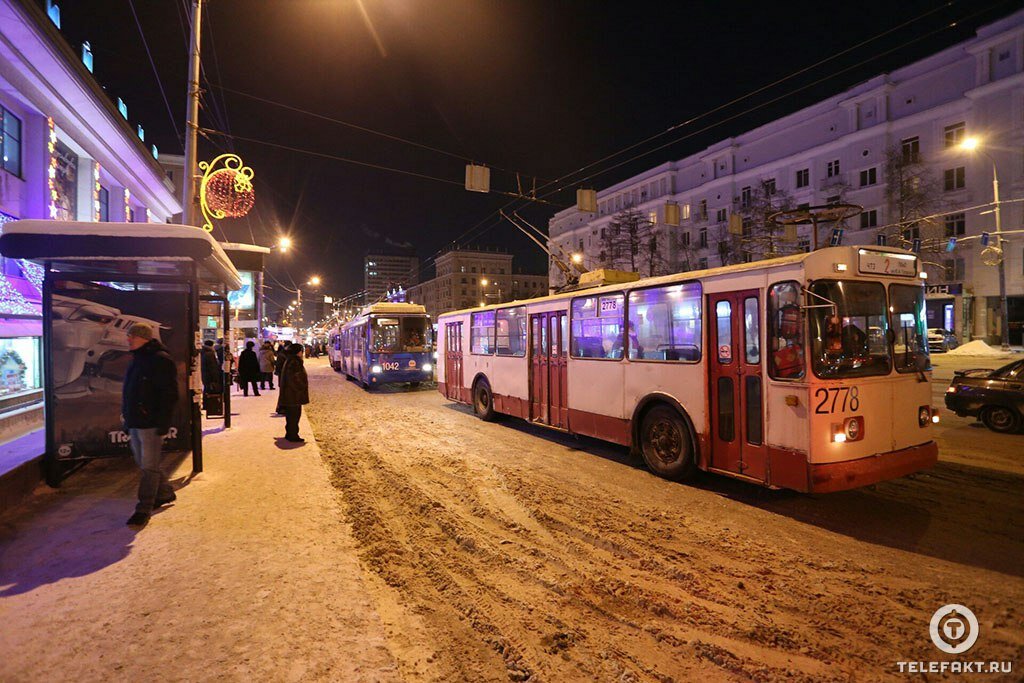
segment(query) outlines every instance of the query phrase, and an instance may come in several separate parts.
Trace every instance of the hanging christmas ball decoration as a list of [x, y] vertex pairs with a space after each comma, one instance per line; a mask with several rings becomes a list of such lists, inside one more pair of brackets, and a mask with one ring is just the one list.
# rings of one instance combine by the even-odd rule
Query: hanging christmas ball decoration
[[[200, 205], [205, 221], [203, 228], [208, 231], [212, 231], [212, 220], [228, 217], [235, 218], [245, 216], [255, 204], [255, 194], [252, 182], [254, 172], [250, 167], [244, 166], [242, 161], [237, 155], [224, 154], [209, 162], [200, 162], [199, 167], [204, 173], [200, 186]], [[218, 169], [218, 163], [223, 165]]]
[[251, 182], [244, 176], [232, 169], [222, 168], [211, 175], [208, 181], [207, 190], [207, 201], [211, 209], [222, 212], [225, 217], [244, 217], [254, 205], [255, 195]]

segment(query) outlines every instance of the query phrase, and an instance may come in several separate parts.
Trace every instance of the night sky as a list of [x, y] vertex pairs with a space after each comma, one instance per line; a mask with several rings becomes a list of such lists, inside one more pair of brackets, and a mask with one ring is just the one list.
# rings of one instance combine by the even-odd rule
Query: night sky
[[[270, 261], [270, 274], [290, 285], [318, 272], [325, 278], [325, 292], [344, 295], [362, 287], [362, 257], [368, 248], [411, 244], [424, 261], [452, 243], [507, 248], [520, 268], [545, 273], [546, 256], [495, 214], [511, 197], [462, 190], [466, 158], [492, 166], [492, 189], [514, 192], [518, 171], [525, 187], [546, 183], [903, 24], [907, 25], [818, 67], [542, 191], [553, 204], [514, 203], [539, 228], [556, 211], [575, 202], [575, 179], [599, 189], [659, 163], [683, 156], [972, 36], [977, 27], [1015, 11], [1019, 2], [975, 0], [838, 3], [615, 2], [599, 0], [208, 0], [203, 22], [204, 100], [200, 126], [237, 135], [200, 141], [200, 160], [227, 149], [238, 152], [254, 170], [258, 204], [247, 219], [222, 221], [217, 238], [270, 245], [282, 229], [295, 239], [296, 252]], [[98, 82], [128, 103], [130, 122], [144, 125], [147, 139], [166, 153], [182, 154], [187, 69], [186, 0], [133, 0], [170, 106], [168, 114], [128, 0], [60, 0], [64, 36], [77, 52], [83, 39], [91, 42]], [[425, 149], [262, 102], [239, 92], [402, 138], [433, 149]], [[308, 150], [431, 177], [419, 178], [281, 148]], [[674, 140], [671, 145], [611, 170], [615, 163]]]

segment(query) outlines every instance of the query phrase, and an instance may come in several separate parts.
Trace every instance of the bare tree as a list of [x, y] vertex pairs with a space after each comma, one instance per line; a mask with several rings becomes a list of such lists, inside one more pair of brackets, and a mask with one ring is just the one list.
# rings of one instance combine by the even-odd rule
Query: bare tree
[[944, 210], [945, 202], [938, 178], [931, 171], [915, 148], [905, 148], [901, 145], [893, 145], [887, 148], [884, 168], [886, 184], [885, 193], [889, 223], [879, 228], [878, 233], [885, 235], [888, 245], [910, 249], [915, 239], [920, 239], [922, 258], [927, 263], [937, 266], [945, 247], [945, 227], [943, 222], [929, 217]]
[[716, 229], [713, 238], [715, 242], [713, 249], [717, 252], [720, 262], [723, 266], [741, 262], [743, 253], [741, 240], [741, 236], [735, 235], [730, 233], [726, 225], [719, 225]]
[[644, 213], [633, 207], [627, 207], [615, 215], [605, 228], [601, 240], [601, 253], [599, 259], [603, 267], [625, 270], [649, 276], [667, 271], [667, 261], [660, 250], [659, 237], [654, 225]]
[[743, 255], [749, 255], [750, 260], [759, 260], [796, 252], [799, 248], [795, 240], [787, 240], [785, 227], [777, 224], [770, 218], [777, 212], [794, 208], [795, 205], [790, 194], [784, 190], [776, 190], [774, 179], [760, 181], [752, 188], [744, 188], [744, 193], [736, 201], [733, 214], [741, 221], [742, 233], [739, 237], [739, 248]]

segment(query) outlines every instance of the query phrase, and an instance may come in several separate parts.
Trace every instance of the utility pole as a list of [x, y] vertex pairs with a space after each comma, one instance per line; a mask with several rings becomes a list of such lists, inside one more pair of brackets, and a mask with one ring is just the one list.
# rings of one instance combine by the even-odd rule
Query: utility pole
[[183, 210], [182, 225], [195, 225], [195, 211], [197, 156], [197, 147], [200, 86], [200, 52], [202, 0], [192, 0], [191, 32], [189, 62], [184, 160], [184, 171], [185, 181], [182, 187], [182, 206]]
[[998, 281], [1001, 315], [1001, 351], [1010, 352], [1009, 337], [1009, 326], [1008, 305], [1006, 293], [1005, 260], [1006, 254], [1003, 248], [1003, 242], [1001, 236], [1001, 218], [1000, 209], [999, 186], [996, 163], [992, 157], [986, 153], [992, 164], [993, 178], [992, 184], [993, 188], [995, 232], [996, 243], [1000, 250], [1000, 259], [998, 265]]

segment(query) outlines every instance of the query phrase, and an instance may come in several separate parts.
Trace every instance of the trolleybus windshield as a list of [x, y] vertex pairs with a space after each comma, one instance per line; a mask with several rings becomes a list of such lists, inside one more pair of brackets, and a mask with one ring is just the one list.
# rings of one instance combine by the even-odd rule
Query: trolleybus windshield
[[819, 280], [813, 283], [809, 289], [816, 300], [810, 309], [810, 327], [813, 370], [816, 375], [823, 378], [843, 378], [890, 374], [891, 362], [888, 339], [888, 322], [885, 287], [879, 282]]
[[432, 330], [426, 317], [412, 316], [410, 317], [381, 317], [372, 319], [370, 350], [374, 353], [426, 352], [431, 350], [432, 340]]
[[894, 332], [893, 351], [896, 370], [901, 373], [920, 371], [930, 366], [928, 349], [924, 290], [922, 286], [902, 285], [889, 285], [891, 326]]

